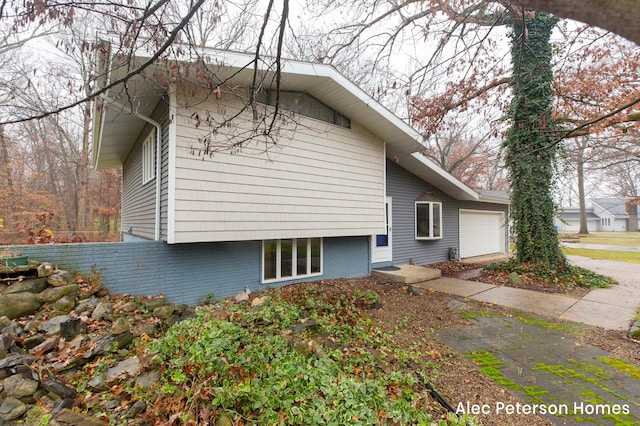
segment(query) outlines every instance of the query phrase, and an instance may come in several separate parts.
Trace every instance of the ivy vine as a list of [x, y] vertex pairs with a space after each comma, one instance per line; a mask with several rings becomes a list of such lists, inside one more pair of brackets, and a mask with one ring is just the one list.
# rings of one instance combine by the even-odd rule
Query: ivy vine
[[512, 201], [511, 212], [516, 238], [516, 258], [518, 262], [538, 264], [551, 268], [565, 267], [566, 259], [559, 247], [558, 235], [552, 223], [557, 209], [553, 199], [553, 193], [557, 150], [554, 144], [551, 126], [551, 108], [553, 92], [552, 49], [550, 38], [558, 19], [550, 15], [537, 13], [526, 14], [523, 20], [514, 22], [511, 36], [513, 72], [511, 86], [514, 93], [508, 116], [513, 124], [507, 133], [503, 146], [511, 183]]

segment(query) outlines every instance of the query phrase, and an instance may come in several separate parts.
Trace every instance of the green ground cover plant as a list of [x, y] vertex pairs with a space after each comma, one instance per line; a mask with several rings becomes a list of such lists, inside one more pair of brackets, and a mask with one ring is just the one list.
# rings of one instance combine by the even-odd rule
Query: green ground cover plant
[[519, 275], [525, 275], [533, 280], [551, 282], [561, 285], [569, 289], [576, 287], [595, 288], [606, 288], [617, 283], [611, 278], [580, 267], [567, 264], [563, 267], [549, 268], [544, 265], [521, 263], [513, 259], [507, 262], [491, 264], [485, 267], [485, 271], [503, 272], [510, 273], [515, 272]]
[[267, 302], [257, 307], [225, 301], [200, 309], [196, 317], [172, 326], [163, 337], [150, 343], [149, 355], [158, 367], [164, 366], [158, 386], [138, 394], [151, 406], [149, 413], [156, 417], [185, 424], [198, 424], [204, 419], [212, 423], [253, 425], [280, 424], [342, 425], [347, 424], [404, 424], [425, 425], [440, 424], [471, 425], [477, 423], [473, 418], [450, 415], [446, 420], [433, 418], [426, 409], [430, 396], [421, 378], [435, 374], [436, 365], [421, 361], [417, 354], [397, 349], [388, 335], [372, 325], [371, 321], [361, 316], [360, 312], [378, 300], [373, 292], [354, 292], [350, 295], [328, 292], [312, 285], [270, 291]]

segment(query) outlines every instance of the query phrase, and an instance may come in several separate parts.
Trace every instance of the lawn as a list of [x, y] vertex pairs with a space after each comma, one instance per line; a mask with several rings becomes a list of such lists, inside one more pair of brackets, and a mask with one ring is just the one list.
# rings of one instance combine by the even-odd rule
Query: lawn
[[629, 247], [635, 246], [636, 247], [640, 246], [640, 232], [628, 232], [606, 233], [593, 233], [585, 235], [566, 232], [561, 232], [560, 237], [570, 236], [571, 237], [579, 236], [579, 239], [573, 241], [578, 243], [587, 244], [609, 245], [613, 245]]
[[568, 255], [574, 255], [588, 257], [593, 259], [608, 260], [632, 263], [640, 263], [640, 252], [626, 251], [617, 251], [590, 249], [571, 247], [571, 242], [576, 243], [598, 245], [609, 245], [625, 247], [640, 247], [640, 232], [597, 233], [582, 235], [565, 232], [560, 234], [560, 238], [569, 241], [563, 249], [564, 253]]

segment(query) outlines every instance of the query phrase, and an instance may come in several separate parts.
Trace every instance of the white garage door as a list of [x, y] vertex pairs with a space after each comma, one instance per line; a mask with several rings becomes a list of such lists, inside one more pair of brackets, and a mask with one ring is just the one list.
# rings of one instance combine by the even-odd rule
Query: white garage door
[[460, 210], [459, 214], [460, 222], [460, 257], [464, 258], [489, 254], [500, 253], [505, 252], [505, 215], [503, 212], [489, 211], [465, 210]]

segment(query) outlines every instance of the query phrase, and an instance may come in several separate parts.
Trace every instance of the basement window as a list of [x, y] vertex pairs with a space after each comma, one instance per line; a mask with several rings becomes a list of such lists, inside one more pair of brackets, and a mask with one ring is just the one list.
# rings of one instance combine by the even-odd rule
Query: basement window
[[[306, 92], [292, 91], [284, 91], [280, 91], [279, 107], [284, 110], [290, 111], [305, 116], [320, 120], [343, 127], [347, 128], [351, 127], [349, 119]], [[262, 103], [275, 107], [277, 94], [276, 90], [265, 90], [258, 95], [257, 100]]]
[[442, 239], [442, 203], [438, 202], [431, 202], [415, 201], [415, 238], [418, 240], [425, 240]]
[[262, 246], [263, 255], [262, 270], [262, 282], [266, 283], [319, 275], [322, 275], [322, 256], [323, 246], [321, 238], [299, 238], [293, 239], [264, 240]]
[[155, 143], [155, 132], [152, 131], [147, 137], [143, 143], [142, 148], [142, 182], [144, 185], [155, 178], [155, 152], [156, 148]]

